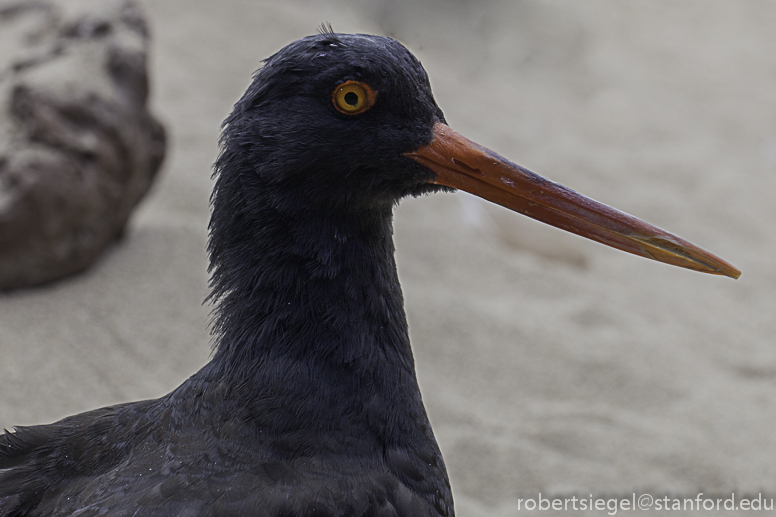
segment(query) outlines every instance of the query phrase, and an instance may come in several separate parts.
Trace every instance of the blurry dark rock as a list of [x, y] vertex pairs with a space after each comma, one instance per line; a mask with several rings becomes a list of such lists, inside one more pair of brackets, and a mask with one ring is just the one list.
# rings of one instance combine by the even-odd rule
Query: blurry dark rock
[[139, 9], [133, 2], [106, 0], [0, 0], [0, 291], [44, 283], [84, 270], [109, 246], [120, 237], [135, 206], [147, 192], [161, 164], [165, 149], [165, 129], [148, 113], [147, 28]]

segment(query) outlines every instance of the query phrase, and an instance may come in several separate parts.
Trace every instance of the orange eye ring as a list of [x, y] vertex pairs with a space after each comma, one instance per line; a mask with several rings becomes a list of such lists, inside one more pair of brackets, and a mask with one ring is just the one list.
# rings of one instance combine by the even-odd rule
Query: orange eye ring
[[358, 81], [349, 80], [337, 86], [332, 94], [332, 100], [336, 109], [342, 113], [349, 115], [354, 115], [362, 113], [371, 108], [375, 103], [377, 94], [368, 84]]

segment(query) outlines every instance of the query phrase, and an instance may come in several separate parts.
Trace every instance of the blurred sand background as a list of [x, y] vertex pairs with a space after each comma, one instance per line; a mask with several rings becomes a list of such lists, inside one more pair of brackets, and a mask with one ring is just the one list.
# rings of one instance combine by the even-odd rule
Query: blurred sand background
[[219, 127], [264, 57], [329, 20], [337, 31], [389, 34], [404, 42], [423, 62], [451, 127], [536, 172], [674, 232], [725, 257], [744, 272], [738, 281], [672, 268], [588, 242], [459, 193], [405, 201], [396, 212], [397, 257], [423, 396], [448, 466], [459, 516], [516, 516], [516, 498], [564, 494], [629, 496], [633, 490], [683, 495], [776, 492], [776, 244], [776, 3], [765, 1], [676, 1], [404, 0], [340, 1], [142, 0], [154, 35], [152, 53], [153, 107], [169, 130], [170, 151], [159, 181], [132, 221], [126, 238], [87, 273], [52, 286], [0, 295], [0, 426], [31, 425], [117, 402], [161, 396], [209, 360], [206, 246], [211, 166], [217, 155]]

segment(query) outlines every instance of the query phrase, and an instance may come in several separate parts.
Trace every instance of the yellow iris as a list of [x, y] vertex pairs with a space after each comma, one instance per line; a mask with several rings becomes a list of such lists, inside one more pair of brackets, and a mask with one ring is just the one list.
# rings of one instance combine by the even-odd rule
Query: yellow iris
[[371, 108], [376, 99], [376, 94], [372, 88], [365, 83], [351, 80], [341, 84], [334, 90], [332, 98], [335, 108], [339, 111], [346, 114], [351, 115], [362, 113]]

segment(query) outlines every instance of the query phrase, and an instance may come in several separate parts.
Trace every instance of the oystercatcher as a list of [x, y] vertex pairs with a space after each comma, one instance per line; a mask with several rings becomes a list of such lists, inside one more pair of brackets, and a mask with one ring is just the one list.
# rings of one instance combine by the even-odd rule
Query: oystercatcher
[[401, 198], [460, 188], [534, 218], [625, 251], [699, 271], [736, 277], [740, 274], [732, 265], [673, 235], [545, 179], [468, 140], [447, 126], [420, 62], [399, 42], [385, 37], [323, 33], [294, 42], [268, 58], [224, 124], [221, 153], [216, 164], [209, 246], [215, 345], [212, 361], [171, 393], [159, 399], [112, 406], [73, 416], [52, 424], [18, 428], [0, 437], [0, 515], [7, 516], [453, 516], [453, 501], [443, 459], [432, 432], [417, 383], [392, 243], [392, 210]]

